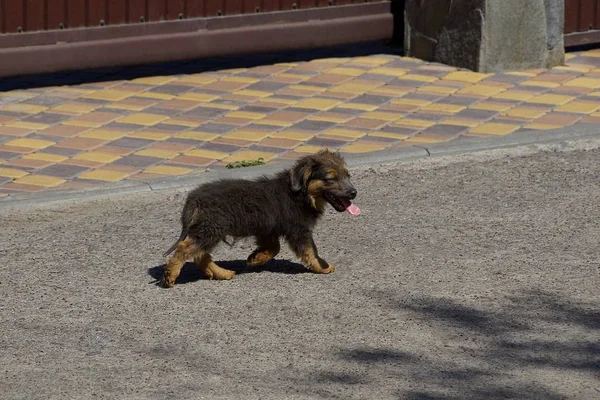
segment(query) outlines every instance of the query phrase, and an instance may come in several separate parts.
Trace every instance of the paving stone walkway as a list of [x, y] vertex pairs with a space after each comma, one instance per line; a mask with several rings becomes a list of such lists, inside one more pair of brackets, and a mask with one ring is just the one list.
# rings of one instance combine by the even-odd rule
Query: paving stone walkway
[[567, 65], [549, 70], [541, 69], [495, 74], [481, 74], [389, 54], [318, 58], [307, 61], [279, 62], [240, 68], [204, 68], [188, 63], [186, 73], [169, 74], [162, 69], [139, 78], [122, 78], [129, 74], [103, 75], [96, 81], [92, 73], [84, 83], [48, 86], [53, 80], [29, 82], [25, 89], [1, 90], [15, 86], [8, 77], [0, 85], [0, 197], [15, 193], [81, 188], [126, 180], [144, 181], [220, 168], [237, 161], [262, 159], [269, 163], [296, 158], [324, 147], [339, 149], [344, 153], [376, 152], [385, 149], [451, 141], [461, 136], [491, 137], [520, 131], [557, 129], [577, 123], [600, 124], [600, 49], [567, 54]]

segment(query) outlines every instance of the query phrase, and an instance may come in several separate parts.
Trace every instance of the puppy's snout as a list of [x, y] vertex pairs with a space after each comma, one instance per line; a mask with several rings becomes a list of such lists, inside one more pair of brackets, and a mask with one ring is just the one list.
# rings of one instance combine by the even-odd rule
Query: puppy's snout
[[347, 191], [348, 196], [352, 199], [356, 198], [357, 192], [357, 190], [352, 186], [350, 186]]

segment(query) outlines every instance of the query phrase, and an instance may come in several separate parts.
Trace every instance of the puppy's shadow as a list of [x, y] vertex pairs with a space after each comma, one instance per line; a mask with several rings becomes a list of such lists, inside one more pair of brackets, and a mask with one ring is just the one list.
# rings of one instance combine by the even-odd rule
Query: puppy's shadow
[[[220, 267], [234, 271], [238, 275], [249, 273], [253, 273], [268, 272], [286, 274], [298, 274], [311, 272], [310, 270], [301, 264], [285, 260], [271, 260], [262, 266], [256, 267], [248, 267], [245, 260], [234, 260], [232, 261], [215, 261]], [[207, 279], [201, 272], [199, 268], [192, 262], [187, 262], [183, 267], [176, 281], [176, 285], [189, 283], [204, 279]], [[156, 282], [150, 282], [160, 285], [163, 275], [165, 263], [148, 269], [148, 273]]]

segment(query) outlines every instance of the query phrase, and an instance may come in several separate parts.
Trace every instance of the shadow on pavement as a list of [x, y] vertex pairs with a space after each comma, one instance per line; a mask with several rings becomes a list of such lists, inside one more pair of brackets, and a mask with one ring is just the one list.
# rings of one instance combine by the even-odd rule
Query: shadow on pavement
[[[223, 268], [235, 271], [239, 275], [241, 274], [267, 272], [286, 274], [298, 274], [311, 272], [301, 264], [285, 260], [274, 260], [270, 261], [263, 266], [251, 268], [246, 265], [246, 260], [235, 260], [231, 261], [214, 261]], [[200, 271], [200, 269], [192, 262], [187, 262], [183, 267], [175, 285], [185, 284], [195, 282], [206, 278]], [[162, 277], [165, 264], [148, 268], [148, 274], [158, 282], [150, 282], [159, 284]]]
[[163, 76], [191, 74], [237, 68], [247, 68], [278, 63], [302, 62], [320, 58], [337, 57], [355, 57], [376, 54], [387, 54], [402, 55], [402, 48], [394, 47], [384, 42], [378, 41], [347, 45], [313, 49], [233, 56], [150, 64], [92, 69], [86, 70], [13, 77], [0, 80], [0, 92], [4, 91], [37, 88], [48, 86], [71, 86], [95, 82], [127, 80], [153, 76]]
[[[502, 304], [490, 304], [491, 299], [485, 299], [480, 307], [462, 304], [454, 300], [441, 297], [403, 297], [392, 291], [375, 291], [366, 295], [370, 300], [387, 307], [390, 317], [405, 321], [412, 332], [416, 326], [424, 340], [418, 351], [406, 351], [410, 347], [401, 343], [378, 347], [372, 346], [341, 348], [335, 353], [335, 364], [340, 368], [319, 375], [321, 387], [305, 389], [312, 394], [317, 394], [331, 384], [342, 385], [347, 389], [367, 382], [370, 387], [384, 387], [400, 399], [422, 400], [439, 399], [513, 399], [530, 400], [537, 399], [556, 400], [566, 398], [564, 392], [569, 393], [569, 398], [579, 398], [584, 393], [574, 393], [568, 390], [558, 393], [555, 388], [578, 386], [574, 382], [589, 382], [600, 377], [600, 303], [583, 303], [571, 298], [541, 291], [530, 291], [500, 300]], [[580, 388], [600, 395], [600, 384]], [[412, 338], [407, 334], [404, 337], [408, 343]]]

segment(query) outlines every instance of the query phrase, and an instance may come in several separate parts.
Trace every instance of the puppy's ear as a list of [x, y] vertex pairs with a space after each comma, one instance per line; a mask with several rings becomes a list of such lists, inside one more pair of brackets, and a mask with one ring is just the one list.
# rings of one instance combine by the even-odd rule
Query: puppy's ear
[[314, 160], [308, 157], [299, 160], [296, 164], [290, 171], [290, 177], [291, 187], [293, 192], [298, 192], [302, 190], [307, 184], [310, 178], [312, 173], [312, 169], [314, 165]]

